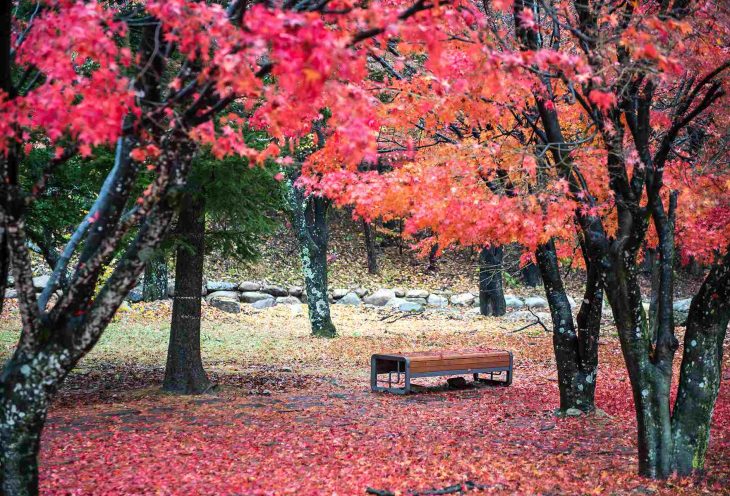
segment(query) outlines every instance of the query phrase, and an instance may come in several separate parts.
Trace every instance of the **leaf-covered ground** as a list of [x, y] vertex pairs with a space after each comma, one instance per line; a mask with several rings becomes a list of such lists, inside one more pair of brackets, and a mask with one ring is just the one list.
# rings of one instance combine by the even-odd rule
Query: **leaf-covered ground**
[[[706, 478], [656, 482], [636, 476], [635, 429], [630, 391], [618, 344], [610, 328], [604, 329], [597, 403], [608, 415], [558, 419], [552, 414], [558, 403], [550, 336], [537, 327], [514, 333], [523, 325], [485, 318], [470, 318], [458, 313], [435, 313], [405, 318], [363, 309], [334, 307], [334, 316], [342, 337], [331, 340], [309, 338], [306, 317], [282, 306], [256, 313], [249, 311], [233, 316], [205, 307], [203, 342], [205, 365], [219, 386], [214, 393], [197, 397], [176, 397], [159, 392], [169, 329], [169, 304], [139, 305], [118, 317], [95, 350], [68, 379], [49, 415], [40, 458], [42, 494], [154, 494], [365, 495], [367, 488], [404, 495], [471, 481], [469, 494], [723, 494], [730, 488], [730, 395], [727, 357], [721, 393], [716, 410]], [[449, 391], [438, 378], [425, 383], [429, 387], [405, 398], [368, 392], [368, 358], [372, 352], [477, 347], [509, 348], [515, 352], [515, 378], [512, 387], [481, 386]], [[0, 353], [9, 353], [17, 336], [17, 311], [10, 307], [0, 321]]]

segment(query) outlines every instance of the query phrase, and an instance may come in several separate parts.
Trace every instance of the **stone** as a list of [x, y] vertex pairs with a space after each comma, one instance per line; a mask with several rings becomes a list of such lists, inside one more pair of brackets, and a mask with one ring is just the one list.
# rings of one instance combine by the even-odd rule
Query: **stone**
[[10, 288], [9, 288], [5, 290], [4, 297], [9, 299], [13, 299], [17, 298], [17, 290]]
[[143, 301], [143, 291], [141, 286], [136, 286], [138, 287], [133, 288], [128, 294], [126, 299], [131, 302], [133, 303], [137, 303]]
[[127, 301], [123, 301], [120, 305], [117, 310], [117, 313], [123, 313], [131, 311], [132, 309], [130, 305]]
[[416, 303], [421, 304], [419, 305], [426, 306], [427, 304], [427, 299], [422, 297], [406, 297], [405, 300], [409, 302]]
[[362, 302], [361, 298], [354, 292], [349, 292], [337, 301], [337, 304], [348, 305], [360, 305]]
[[206, 284], [206, 288], [208, 292], [227, 291], [233, 291], [238, 289], [238, 284], [230, 282], [218, 281], [208, 281]]
[[362, 298], [368, 294], [368, 290], [365, 288], [356, 288], [354, 291], [357, 296], [361, 298]]
[[571, 296], [569, 295], [567, 295], [567, 299], [571, 308], [571, 309], [575, 309], [577, 306], [576, 300]]
[[261, 285], [259, 282], [251, 281], [242, 281], [238, 286], [239, 291], [244, 292], [257, 292], [261, 290]]
[[395, 287], [397, 288], [393, 288], [393, 292], [394, 291], [396, 297], [401, 298], [405, 297], [406, 293], [404, 289], [399, 287]]
[[450, 299], [451, 304], [458, 306], [468, 306], [472, 305], [475, 299], [474, 295], [470, 293], [460, 293], [462, 294], [453, 295]]
[[240, 294], [240, 300], [245, 303], [254, 303], [258, 301], [265, 300], [272, 300], [275, 298], [269, 294], [260, 292], [244, 292]]
[[239, 293], [236, 291], [216, 291], [209, 294], [205, 299], [209, 302], [215, 298], [227, 298], [235, 301], [239, 301]]
[[290, 296], [293, 296], [299, 298], [302, 296], [303, 292], [303, 288], [300, 286], [288, 286], [287, 290]]
[[593, 412], [595, 417], [598, 418], [612, 418], [608, 413], [603, 410], [599, 408], [595, 408], [594, 412]]
[[514, 295], [508, 295], [510, 294], [506, 295], [505, 296], [505, 302], [507, 307], [510, 307], [515, 309], [519, 309], [523, 307], [524, 307], [524, 303], [522, 299]]
[[285, 296], [283, 297], [277, 297], [275, 301], [277, 305], [296, 305], [301, 304], [301, 301], [297, 298], [293, 296]]
[[272, 297], [270, 297], [272, 298], [259, 300], [252, 303], [251, 306], [256, 309], [264, 309], [272, 307], [276, 304], [276, 300]]
[[334, 299], [337, 300], [343, 297], [350, 292], [349, 291], [348, 289], [340, 288], [336, 288], [332, 290], [332, 294], [331, 294]]
[[430, 294], [427, 299], [427, 305], [431, 307], [435, 307], [442, 308], [446, 307], [448, 305], [448, 301], [447, 297], [440, 295], [434, 294]]
[[524, 304], [528, 307], [533, 308], [544, 308], [548, 307], [548, 303], [544, 298], [537, 296], [532, 296], [534, 297], [529, 297], [524, 300]]
[[50, 279], [50, 275], [41, 275], [43, 276], [32, 277], [33, 285], [36, 291], [40, 291], [44, 289], [47, 285]]
[[292, 316], [302, 315], [303, 313], [303, 306], [300, 302], [299, 304], [293, 304], [289, 305], [290, 312]]
[[287, 296], [288, 294], [287, 290], [279, 285], [271, 284], [264, 284], [261, 290], [261, 292], [269, 294], [276, 297], [280, 297]]
[[464, 389], [468, 387], [467, 381], [464, 377], [458, 376], [456, 377], [448, 378], [447, 381], [448, 387], [451, 389]]
[[205, 298], [209, 305], [222, 311], [229, 313], [240, 313], [241, 310], [237, 292], [229, 291], [217, 291]]
[[429, 295], [429, 292], [425, 290], [415, 289], [411, 289], [413, 290], [408, 290], [405, 295], [406, 298], [416, 298], [427, 299]]
[[684, 326], [687, 320], [692, 299], [690, 298], [683, 299], [677, 300], [673, 303], [673, 307], [674, 319], [675, 325]]
[[170, 281], [172, 282], [168, 282], [167, 289], [167, 296], [170, 297], [174, 297], [175, 291], [175, 281]]
[[424, 308], [422, 304], [415, 302], [405, 300], [401, 300], [397, 306], [397, 310], [404, 312], [422, 312]]
[[565, 410], [565, 415], [569, 417], [577, 417], [583, 415], [583, 413], [581, 410], [574, 408], [567, 408], [569, 409]]
[[385, 289], [381, 288], [376, 291], [372, 294], [362, 299], [364, 303], [376, 306], [383, 306], [391, 300], [395, 298], [396, 296], [394, 291], [390, 289]]

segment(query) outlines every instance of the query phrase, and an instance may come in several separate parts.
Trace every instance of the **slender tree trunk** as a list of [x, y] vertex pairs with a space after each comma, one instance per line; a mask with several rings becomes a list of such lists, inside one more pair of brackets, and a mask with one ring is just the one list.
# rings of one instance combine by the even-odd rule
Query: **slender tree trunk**
[[158, 250], [150, 260], [145, 268], [143, 288], [143, 297], [144, 301], [155, 301], [167, 298], [168, 268], [164, 250]]
[[722, 263], [713, 267], [691, 304], [687, 322], [679, 382], [679, 387], [672, 416], [674, 470], [681, 475], [687, 475], [703, 469], [706, 451], [709, 444], [711, 420], [720, 385], [722, 374], [723, 343], [730, 318], [730, 248]]
[[541, 282], [540, 274], [540, 270], [538, 266], [531, 262], [522, 267], [520, 270], [523, 282], [526, 286], [533, 287], [537, 287]]
[[600, 284], [599, 272], [595, 272], [587, 280], [587, 288], [581, 308], [578, 315], [577, 330], [573, 318], [570, 305], [560, 273], [554, 242], [550, 242], [539, 247], [536, 254], [553, 322], [553, 344], [557, 367], [560, 396], [560, 408], [563, 412], [571, 407], [588, 413], [595, 409], [595, 387], [597, 376], [600, 317], [603, 295]]
[[328, 200], [322, 197], [305, 195], [304, 191], [290, 183], [289, 192], [289, 201], [292, 211], [292, 216], [294, 228], [299, 241], [302, 266], [304, 276], [310, 322], [313, 336], [335, 337], [337, 333], [331, 318], [328, 296], [327, 255], [328, 238], [327, 211], [329, 204]]
[[428, 272], [432, 272], [436, 271], [437, 267], [437, 261], [436, 254], [439, 248], [438, 244], [434, 244], [431, 248], [429, 254], [428, 260], [428, 264], [426, 270]]
[[503, 291], [502, 272], [503, 246], [483, 247], [479, 257], [479, 297], [480, 313], [486, 316], [490, 315], [499, 316], [506, 314], [506, 304]]
[[368, 272], [371, 274], [378, 274], [377, 255], [375, 240], [375, 234], [370, 223], [363, 219], [362, 222], [365, 240], [365, 244], [367, 255], [367, 262]]
[[201, 305], [204, 253], [205, 217], [205, 206], [203, 200], [186, 195], [178, 220], [177, 233], [185, 244], [177, 248], [175, 287], [170, 336], [163, 390], [183, 394], [201, 394], [210, 388], [210, 382], [202, 365], [200, 342]]

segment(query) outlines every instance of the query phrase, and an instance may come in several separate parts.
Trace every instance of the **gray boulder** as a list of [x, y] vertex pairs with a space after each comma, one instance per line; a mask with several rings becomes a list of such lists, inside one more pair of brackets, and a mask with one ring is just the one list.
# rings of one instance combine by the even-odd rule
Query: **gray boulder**
[[287, 290], [279, 285], [271, 284], [266, 284], [262, 286], [261, 292], [269, 294], [276, 297], [280, 297], [287, 296], [288, 294]]
[[41, 291], [47, 286], [50, 279], [50, 275], [41, 275], [43, 276], [32, 277], [33, 285], [36, 291]]
[[405, 293], [406, 298], [420, 298], [424, 299], [428, 298], [429, 294], [429, 292], [425, 290], [415, 289], [411, 289], [413, 290], [409, 290]]
[[141, 286], [137, 286], [131, 290], [127, 296], [127, 300], [133, 303], [135, 303], [143, 301], [143, 291]]
[[433, 307], [443, 308], [448, 305], [448, 301], [447, 297], [440, 295], [434, 294], [430, 294], [427, 299], [427, 305]]
[[395, 294], [396, 297], [401, 298], [405, 297], [406, 293], [405, 289], [404, 289], [400, 287], [395, 287], [397, 288], [393, 288], [393, 290]]
[[9, 299], [13, 299], [17, 298], [17, 293], [16, 289], [10, 288], [8, 288], [5, 290], [4, 297]]
[[524, 300], [525, 306], [532, 308], [544, 308], [548, 307], [548, 303], [544, 298], [537, 296], [532, 296], [534, 297], [529, 297]]
[[354, 292], [358, 297], [362, 298], [368, 294], [368, 290], [365, 288], [356, 288], [354, 291]]
[[462, 294], [453, 295], [450, 299], [451, 305], [462, 306], [471, 306], [475, 300], [474, 294], [468, 293], [460, 293]]
[[383, 306], [391, 300], [395, 298], [396, 296], [395, 292], [390, 289], [385, 289], [381, 288], [376, 291], [372, 294], [362, 299], [364, 303], [376, 306]]
[[674, 319], [675, 325], [684, 326], [687, 320], [692, 299], [691, 298], [687, 298], [674, 301], [673, 306]]
[[238, 293], [231, 291], [215, 291], [205, 299], [209, 305], [222, 311], [229, 313], [240, 313], [241, 309], [238, 299]]
[[256, 309], [263, 309], [272, 307], [276, 304], [276, 300], [272, 297], [271, 297], [267, 299], [264, 299], [253, 302], [251, 306]]
[[427, 300], [426, 298], [418, 297], [405, 297], [406, 301], [419, 304], [423, 306], [427, 305]]
[[572, 296], [568, 295], [567, 294], [567, 298], [571, 309], [575, 309], [577, 307], [577, 303], [575, 299]]
[[288, 286], [287, 290], [290, 296], [293, 296], [298, 298], [302, 296], [303, 292], [303, 288], [300, 286]]
[[238, 288], [238, 284], [230, 282], [218, 281], [208, 281], [206, 284], [206, 288], [208, 292], [227, 291], [234, 291]]
[[337, 301], [337, 304], [348, 305], [359, 305], [363, 302], [358, 295], [354, 292], [349, 292]]
[[405, 300], [401, 300], [401, 301], [397, 306], [397, 310], [404, 312], [420, 312], [424, 310], [424, 306], [417, 302]]
[[348, 289], [340, 288], [336, 288], [334, 289], [333, 289], [331, 294], [334, 299], [338, 300], [343, 297], [350, 292], [349, 291]]
[[301, 301], [297, 298], [293, 296], [286, 296], [282, 297], [277, 297], [275, 301], [277, 305], [283, 304], [284, 305], [300, 305]]
[[274, 297], [269, 294], [260, 292], [244, 292], [240, 294], [240, 300], [245, 303], [254, 303], [258, 301], [265, 300], [274, 300]]
[[507, 307], [510, 307], [515, 309], [519, 309], [523, 307], [524, 307], [524, 303], [522, 299], [514, 295], [505, 295], [505, 302]]
[[251, 281], [244, 281], [239, 284], [238, 289], [242, 292], [257, 292], [261, 290], [261, 285], [259, 282]]

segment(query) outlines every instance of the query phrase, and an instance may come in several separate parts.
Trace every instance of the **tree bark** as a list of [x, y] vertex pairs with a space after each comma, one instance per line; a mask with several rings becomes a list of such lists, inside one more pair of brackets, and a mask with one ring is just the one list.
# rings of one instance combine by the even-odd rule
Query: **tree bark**
[[289, 191], [289, 199], [292, 212], [293, 225], [300, 245], [300, 253], [307, 297], [307, 302], [312, 335], [324, 337], [334, 337], [338, 334], [331, 318], [328, 296], [327, 256], [328, 236], [327, 211], [330, 202], [325, 198], [312, 195], [306, 196], [302, 189], [290, 184]]
[[201, 394], [210, 388], [210, 382], [202, 365], [200, 342], [201, 305], [204, 253], [205, 217], [205, 202], [188, 194], [184, 198], [178, 221], [177, 232], [184, 244], [179, 246], [177, 250], [175, 285], [170, 336], [163, 390], [181, 394]]
[[377, 254], [375, 240], [375, 234], [370, 223], [363, 219], [362, 221], [367, 257], [367, 261], [368, 273], [373, 274], [378, 274]]
[[586, 412], [595, 410], [595, 387], [597, 376], [600, 317], [603, 293], [596, 273], [588, 278], [586, 292], [578, 317], [578, 329], [576, 330], [570, 306], [560, 273], [554, 243], [551, 239], [547, 244], [539, 246], [536, 255], [553, 321], [553, 344], [557, 367], [560, 396], [560, 408], [563, 412], [571, 407]]
[[164, 251], [158, 249], [145, 267], [143, 290], [143, 297], [144, 301], [155, 301], [167, 298], [168, 268]]
[[503, 246], [484, 247], [480, 252], [479, 261], [479, 296], [480, 314], [487, 316], [500, 316], [506, 314], [506, 304], [503, 291], [502, 272]]
[[709, 444], [711, 420], [720, 385], [722, 374], [723, 344], [730, 319], [730, 250], [721, 264], [713, 267], [691, 304], [686, 327], [683, 356], [681, 366], [678, 391], [672, 417], [674, 470], [680, 475], [687, 475], [703, 469], [706, 451]]
[[540, 272], [539, 267], [535, 264], [530, 262], [520, 269], [521, 274], [523, 282], [526, 286], [531, 287], [537, 287], [541, 283]]

